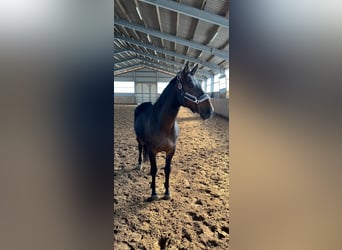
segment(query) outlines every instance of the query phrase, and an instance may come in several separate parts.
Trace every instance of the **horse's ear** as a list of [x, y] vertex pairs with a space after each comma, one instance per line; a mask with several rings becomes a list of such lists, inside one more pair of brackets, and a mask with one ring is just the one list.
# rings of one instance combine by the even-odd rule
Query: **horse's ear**
[[198, 64], [196, 64], [196, 66], [191, 70], [191, 74], [194, 75], [195, 75], [196, 72], [198, 68]]
[[184, 75], [185, 74], [189, 72], [189, 61], [187, 61], [185, 66], [183, 70]]

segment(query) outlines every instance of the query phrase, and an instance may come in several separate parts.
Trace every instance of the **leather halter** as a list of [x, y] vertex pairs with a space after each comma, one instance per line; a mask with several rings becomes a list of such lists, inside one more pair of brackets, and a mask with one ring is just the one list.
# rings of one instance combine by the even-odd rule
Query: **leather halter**
[[189, 101], [194, 103], [198, 105], [199, 104], [205, 101], [210, 99], [210, 97], [209, 95], [205, 93], [197, 97], [189, 93], [184, 91], [183, 88], [181, 80], [179, 77], [180, 76], [177, 76], [178, 82], [178, 89], [180, 90], [180, 94], [181, 96]]

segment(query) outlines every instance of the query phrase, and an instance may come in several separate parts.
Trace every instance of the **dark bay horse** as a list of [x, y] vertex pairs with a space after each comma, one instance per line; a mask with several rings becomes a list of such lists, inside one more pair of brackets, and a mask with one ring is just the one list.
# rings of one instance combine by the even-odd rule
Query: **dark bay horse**
[[190, 72], [189, 68], [188, 61], [183, 70], [176, 75], [169, 83], [155, 103], [147, 102], [141, 104], [135, 109], [134, 118], [134, 128], [138, 144], [139, 153], [138, 164], [138, 169], [141, 170], [142, 158], [142, 152], [144, 162], [150, 159], [152, 181], [151, 186], [152, 190], [152, 194], [148, 201], [158, 200], [158, 196], [156, 190], [155, 180], [157, 171], [156, 156], [158, 152], [166, 152], [165, 175], [165, 181], [164, 185], [165, 189], [164, 199], [170, 199], [169, 183], [169, 179], [171, 168], [171, 161], [176, 149], [176, 144], [179, 133], [178, 125], [176, 119], [180, 106], [187, 107], [194, 113], [198, 113], [203, 120], [209, 119], [213, 116], [214, 110], [209, 95], [204, 92], [194, 76], [199, 65], [196, 65]]

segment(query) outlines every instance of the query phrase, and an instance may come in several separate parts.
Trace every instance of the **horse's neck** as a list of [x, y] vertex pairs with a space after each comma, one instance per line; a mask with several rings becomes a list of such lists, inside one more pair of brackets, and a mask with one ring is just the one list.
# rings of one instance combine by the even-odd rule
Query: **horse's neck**
[[168, 131], [172, 129], [173, 128], [176, 121], [176, 118], [180, 107], [179, 106], [177, 107], [173, 107], [172, 109], [168, 109], [166, 106], [162, 111], [159, 118], [159, 124], [160, 124], [162, 129]]
[[160, 107], [159, 113], [157, 117], [158, 117], [158, 123], [160, 127], [160, 129], [166, 132], [170, 131], [174, 126], [176, 119], [180, 106], [178, 103], [176, 90], [175, 92], [174, 88], [172, 92], [171, 90], [169, 94], [168, 92], [168, 97], [167, 99]]

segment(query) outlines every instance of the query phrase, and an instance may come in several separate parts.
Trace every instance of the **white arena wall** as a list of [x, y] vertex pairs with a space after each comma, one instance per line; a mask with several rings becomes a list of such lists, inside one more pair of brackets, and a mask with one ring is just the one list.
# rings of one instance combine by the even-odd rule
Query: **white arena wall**
[[221, 116], [229, 119], [229, 99], [223, 98], [212, 98], [212, 103], [214, 107], [215, 113]]

